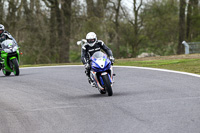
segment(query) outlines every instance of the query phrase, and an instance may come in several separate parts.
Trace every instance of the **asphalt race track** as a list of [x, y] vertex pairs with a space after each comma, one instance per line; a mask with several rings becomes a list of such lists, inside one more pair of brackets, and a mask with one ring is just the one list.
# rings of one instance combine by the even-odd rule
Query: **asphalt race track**
[[92, 88], [88, 83], [85, 75], [83, 66], [70, 66], [66, 67], [52, 67], [20, 69], [20, 76], [13, 76], [5, 77], [0, 71], [0, 133], [200, 133], [200, 77], [191, 76], [183, 74], [133, 68], [123, 68], [119, 67], [113, 68], [116, 74], [115, 81], [113, 88], [113, 96], [101, 95], [96, 88]]

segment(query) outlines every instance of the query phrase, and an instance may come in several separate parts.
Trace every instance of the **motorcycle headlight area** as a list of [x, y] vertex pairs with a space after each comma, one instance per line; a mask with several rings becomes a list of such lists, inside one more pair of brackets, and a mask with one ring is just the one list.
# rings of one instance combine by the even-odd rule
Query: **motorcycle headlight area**
[[100, 66], [98, 67], [104, 68], [105, 66], [105, 59], [101, 58], [101, 59], [96, 60], [96, 63]]
[[17, 51], [18, 47], [16, 46], [13, 48], [13, 52]]
[[4, 49], [5, 52], [7, 53], [11, 53], [17, 51], [18, 47], [16, 46], [14, 47], [12, 49], [12, 47]]
[[11, 53], [12, 51], [12, 49], [5, 49], [3, 50], [7, 53]]
[[92, 62], [92, 67], [96, 68], [94, 69], [99, 69], [99, 66], [97, 64], [93, 63]]

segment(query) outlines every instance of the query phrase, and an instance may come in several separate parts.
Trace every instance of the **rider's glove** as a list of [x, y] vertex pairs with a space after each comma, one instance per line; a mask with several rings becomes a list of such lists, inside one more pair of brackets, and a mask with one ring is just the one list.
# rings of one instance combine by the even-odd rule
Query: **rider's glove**
[[110, 56], [109, 58], [112, 64], [113, 62], [114, 64], [114, 60], [115, 60], [113, 56]]
[[86, 63], [85, 65], [85, 69], [89, 69], [90, 67], [89, 63]]

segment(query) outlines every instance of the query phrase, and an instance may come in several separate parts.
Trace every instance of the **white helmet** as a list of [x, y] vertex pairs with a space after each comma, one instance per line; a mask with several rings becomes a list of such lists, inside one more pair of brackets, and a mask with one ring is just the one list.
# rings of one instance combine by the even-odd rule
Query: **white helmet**
[[4, 27], [1, 23], [0, 26], [0, 36], [4, 31]]
[[93, 47], [94, 45], [97, 41], [97, 37], [95, 33], [93, 32], [89, 32], [86, 36], [87, 43], [88, 43], [90, 47]]

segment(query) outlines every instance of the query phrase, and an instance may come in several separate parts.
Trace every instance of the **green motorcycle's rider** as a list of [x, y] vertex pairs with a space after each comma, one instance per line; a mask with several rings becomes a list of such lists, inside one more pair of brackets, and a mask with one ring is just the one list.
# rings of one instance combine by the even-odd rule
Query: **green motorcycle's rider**
[[102, 48], [104, 52], [105, 51], [112, 63], [114, 62], [114, 58], [111, 50], [105, 45], [103, 41], [99, 40], [97, 40], [97, 37], [95, 33], [93, 32], [89, 32], [86, 36], [87, 43], [86, 41], [85, 44], [82, 45], [81, 56], [82, 63], [85, 65], [86, 72], [85, 70], [87, 77], [88, 75], [88, 80], [91, 85], [94, 86], [94, 81], [91, 80], [90, 75], [90, 71], [91, 67], [90, 60], [89, 60], [92, 55], [96, 52], [101, 50]]
[[[14, 41], [14, 44], [15, 42], [18, 47], [18, 45], [16, 41], [8, 31], [5, 31], [5, 29], [3, 25], [1, 23], [0, 25], [0, 58], [1, 56], [1, 52], [2, 48], [1, 47], [1, 43], [7, 39], [10, 39]], [[1, 57], [0, 59], [0, 71], [1, 69]]]

